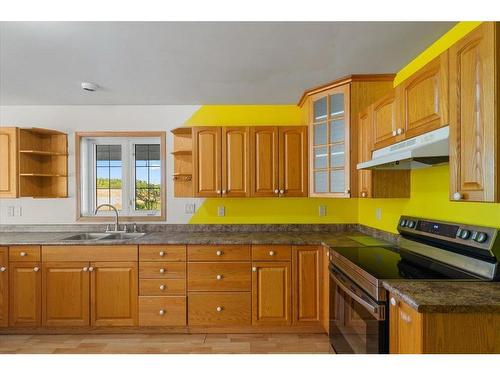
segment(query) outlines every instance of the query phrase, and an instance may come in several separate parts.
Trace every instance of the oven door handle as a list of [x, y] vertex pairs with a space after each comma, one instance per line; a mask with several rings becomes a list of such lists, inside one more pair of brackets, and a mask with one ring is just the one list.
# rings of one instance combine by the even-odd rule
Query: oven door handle
[[339, 287], [351, 298], [360, 304], [366, 309], [370, 312], [370, 314], [378, 320], [381, 321], [385, 320], [385, 307], [377, 304], [368, 302], [357, 294], [354, 292], [357, 291], [363, 293], [358, 287], [351, 283], [348, 285], [346, 285], [346, 280], [342, 280], [337, 277], [337, 275], [341, 275], [338, 272], [331, 268], [330, 269], [330, 277], [334, 280], [335, 284]]

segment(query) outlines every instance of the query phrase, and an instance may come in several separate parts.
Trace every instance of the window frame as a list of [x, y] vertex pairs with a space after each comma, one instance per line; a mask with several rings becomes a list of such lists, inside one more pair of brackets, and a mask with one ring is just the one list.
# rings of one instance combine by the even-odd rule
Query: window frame
[[[151, 215], [151, 213], [156, 211], [144, 211], [138, 214], [131, 215], [129, 210], [123, 215], [120, 214], [120, 220], [124, 222], [153, 221], [166, 221], [166, 131], [149, 131], [147, 132], [79, 132], [75, 133], [75, 157], [76, 191], [77, 204], [76, 217], [76, 221], [97, 222], [109, 221], [110, 216], [114, 217], [114, 213], [101, 211], [96, 215], [81, 212], [83, 208], [88, 207], [94, 204], [94, 199], [89, 204], [90, 195], [95, 198], [95, 193], [88, 194], [89, 191], [95, 191], [95, 171], [82, 171], [82, 166], [93, 164], [95, 158], [94, 151], [85, 153], [87, 159], [83, 164], [81, 160], [83, 154], [83, 141], [87, 138], [100, 138], [98, 143], [107, 144], [117, 144], [126, 145], [130, 148], [132, 153], [135, 153], [135, 144], [145, 144], [159, 139], [160, 149], [160, 197], [161, 201], [159, 215]], [[122, 148], [122, 181], [126, 181], [135, 195], [135, 164], [133, 164], [133, 157], [123, 157], [124, 151]], [[83, 184], [86, 183], [86, 189], [87, 193], [84, 197]], [[88, 181], [84, 182], [85, 176], [91, 176]], [[130, 196], [126, 196], [121, 199], [131, 200]], [[130, 138], [118, 141], [118, 138]], [[135, 208], [135, 199], [132, 207]]]

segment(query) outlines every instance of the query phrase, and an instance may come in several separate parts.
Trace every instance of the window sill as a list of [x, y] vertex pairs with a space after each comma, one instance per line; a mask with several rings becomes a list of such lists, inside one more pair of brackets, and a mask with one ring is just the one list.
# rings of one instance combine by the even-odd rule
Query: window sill
[[[144, 222], [150, 222], [165, 221], [166, 219], [164, 214], [159, 216], [119, 216], [119, 222], [123, 223]], [[114, 222], [115, 218], [114, 214], [109, 216], [78, 216], [76, 219], [77, 222], [97, 223], [110, 222]]]

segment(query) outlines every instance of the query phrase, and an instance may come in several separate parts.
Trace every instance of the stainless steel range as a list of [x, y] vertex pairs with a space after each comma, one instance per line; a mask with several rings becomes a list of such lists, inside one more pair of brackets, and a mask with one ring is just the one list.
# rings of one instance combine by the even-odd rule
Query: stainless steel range
[[397, 227], [401, 236], [398, 246], [333, 248], [330, 252], [330, 339], [333, 349], [338, 353], [388, 353], [389, 342], [388, 292], [382, 286], [382, 280], [394, 279], [465, 280], [490, 281], [499, 279], [500, 240], [499, 229], [444, 222], [413, 217], [402, 216]]

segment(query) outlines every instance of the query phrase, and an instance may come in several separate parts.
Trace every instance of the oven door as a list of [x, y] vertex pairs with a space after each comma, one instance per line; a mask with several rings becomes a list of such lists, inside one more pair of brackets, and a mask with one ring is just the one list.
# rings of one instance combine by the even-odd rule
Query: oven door
[[336, 353], [341, 354], [353, 353], [360, 354], [388, 353], [388, 326], [386, 316], [386, 303], [379, 303], [374, 300], [338, 269], [330, 264], [330, 342]]

